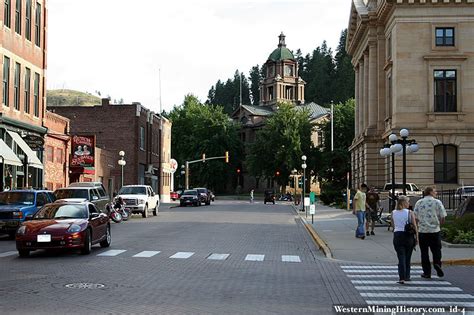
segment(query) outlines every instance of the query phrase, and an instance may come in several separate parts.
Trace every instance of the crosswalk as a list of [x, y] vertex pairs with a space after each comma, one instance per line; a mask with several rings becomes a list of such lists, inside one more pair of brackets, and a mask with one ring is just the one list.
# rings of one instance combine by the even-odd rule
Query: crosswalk
[[[138, 252], [132, 250], [118, 249], [109, 249], [94, 255], [98, 257], [123, 257], [140, 258], [144, 259], [146, 258], [150, 259], [156, 257], [163, 257], [175, 260], [183, 260], [195, 257], [196, 252], [175, 252], [171, 255], [158, 250], [146, 250]], [[223, 261], [228, 260], [231, 256], [232, 258], [250, 262], [263, 262], [267, 260], [273, 260], [275, 256], [269, 257], [264, 254], [242, 254], [220, 253], [206, 253], [204, 256], [206, 260], [219, 261]], [[298, 255], [279, 255], [278, 261], [285, 263], [301, 263], [303, 259]], [[19, 252], [15, 251], [8, 251], [6, 252], [0, 252], [0, 258], [4, 257], [17, 256]], [[202, 258], [202, 254], [198, 256]]]
[[368, 305], [388, 305], [386, 306], [400, 305], [425, 307], [449, 307], [455, 305], [461, 307], [474, 308], [474, 296], [470, 294], [465, 294], [462, 289], [454, 286], [448, 281], [432, 276], [432, 279], [425, 279], [420, 277], [422, 271], [420, 266], [412, 266], [411, 271], [411, 277], [412, 281], [407, 282], [403, 285], [398, 284], [398, 271], [397, 266], [363, 265], [342, 265], [341, 268]]

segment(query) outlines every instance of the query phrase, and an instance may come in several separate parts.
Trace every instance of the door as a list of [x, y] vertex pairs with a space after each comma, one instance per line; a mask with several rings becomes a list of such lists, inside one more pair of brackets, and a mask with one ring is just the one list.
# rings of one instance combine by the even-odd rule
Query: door
[[102, 218], [100, 213], [96, 207], [92, 204], [88, 205], [89, 218], [89, 222], [92, 229], [92, 242], [94, 243], [100, 240], [103, 236], [105, 232], [104, 225], [102, 222]]
[[156, 206], [157, 205], [156, 198], [157, 197], [153, 191], [151, 187], [147, 187], [147, 191], [149, 203], [149, 207], [150, 209], [154, 209]]

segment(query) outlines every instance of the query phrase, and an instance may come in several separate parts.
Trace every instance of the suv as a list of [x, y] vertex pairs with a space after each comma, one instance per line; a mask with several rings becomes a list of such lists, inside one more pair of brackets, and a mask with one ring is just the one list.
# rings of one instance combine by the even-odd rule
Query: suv
[[[407, 194], [414, 195], [418, 195], [422, 193], [418, 187], [413, 183], [406, 183], [406, 188]], [[395, 193], [396, 195], [404, 193], [403, 192], [403, 184], [401, 183], [395, 183]], [[392, 190], [392, 184], [390, 183], [386, 183], [384, 186], [383, 190], [386, 191], [391, 192]]]
[[206, 205], [210, 205], [211, 201], [211, 197], [210, 192], [207, 188], [195, 188], [195, 191], [196, 189], [198, 193], [200, 198], [200, 202], [206, 204]]
[[159, 209], [160, 201], [159, 196], [155, 194], [151, 186], [147, 185], [128, 185], [122, 187], [119, 191], [117, 197], [121, 197], [125, 203], [125, 208], [130, 210], [133, 213], [141, 213], [143, 218], [147, 218], [149, 209], [153, 209], [153, 215], [156, 216]]
[[73, 182], [75, 183], [71, 183], [68, 187], [92, 187], [97, 188], [100, 195], [103, 196], [107, 196], [106, 190], [105, 188], [101, 182]]
[[268, 203], [266, 202], [270, 202], [274, 204], [275, 204], [275, 192], [272, 190], [265, 190], [264, 193], [264, 204]]
[[34, 190], [13, 190], [9, 191], [0, 192], [0, 233], [6, 233], [12, 238], [14, 237], [17, 229], [25, 219], [28, 216], [32, 216], [43, 206], [48, 203], [54, 202], [56, 199], [51, 191], [41, 190], [36, 191]]
[[106, 206], [109, 202], [109, 198], [105, 192], [101, 187], [76, 187], [68, 186], [70, 187], [57, 189], [54, 193], [56, 199], [81, 199], [92, 202], [101, 212], [107, 213]]

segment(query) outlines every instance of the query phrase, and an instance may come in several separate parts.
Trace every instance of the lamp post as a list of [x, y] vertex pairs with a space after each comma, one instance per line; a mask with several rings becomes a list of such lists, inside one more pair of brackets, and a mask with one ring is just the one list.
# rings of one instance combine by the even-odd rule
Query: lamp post
[[183, 179], [186, 172], [185, 171], [185, 166], [183, 165], [181, 165], [181, 173], [180, 171], [181, 175], [181, 178], [180, 183], [182, 187], [183, 185]]
[[126, 164], [126, 162], [124, 158], [125, 154], [125, 152], [123, 151], [119, 151], [120, 160], [119, 158], [118, 163], [119, 166], [120, 164], [121, 168], [121, 187], [123, 187], [124, 183], [124, 167]]
[[[303, 174], [302, 191], [302, 204], [303, 206], [302, 211], [305, 211], [305, 199], [304, 201], [305, 196], [306, 180], [305, 175], [305, 171], [307, 167], [307, 166], [306, 162], [307, 158], [304, 154], [301, 158], [303, 162], [303, 163], [301, 166], [303, 170]], [[306, 215], [307, 217], [307, 212]]]

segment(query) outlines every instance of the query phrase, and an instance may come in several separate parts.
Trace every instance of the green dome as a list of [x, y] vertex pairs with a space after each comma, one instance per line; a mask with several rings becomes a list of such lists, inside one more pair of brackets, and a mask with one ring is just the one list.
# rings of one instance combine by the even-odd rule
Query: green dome
[[273, 51], [270, 55], [268, 59], [272, 61], [291, 60], [295, 60], [295, 58], [293, 54], [288, 48], [284, 47], [279, 47]]

